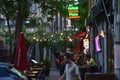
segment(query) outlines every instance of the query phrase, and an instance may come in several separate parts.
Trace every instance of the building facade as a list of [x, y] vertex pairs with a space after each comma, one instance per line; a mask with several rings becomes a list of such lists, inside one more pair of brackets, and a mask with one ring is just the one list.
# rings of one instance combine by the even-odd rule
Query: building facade
[[[120, 57], [120, 53], [119, 48], [120, 50], [120, 43], [119, 45], [120, 40], [120, 36], [119, 38], [120, 33], [120, 29], [119, 26], [120, 28], [119, 21], [120, 23], [119, 16], [119, 0], [89, 0], [89, 10], [90, 14], [87, 21], [87, 25], [89, 26], [91, 31], [90, 42], [91, 42], [90, 44], [91, 48], [90, 50], [92, 57], [94, 57], [97, 63], [101, 65], [102, 67], [102, 72], [107, 73], [115, 73], [119, 80], [120, 70], [119, 70], [120, 68], [119, 63], [120, 63], [119, 61]], [[96, 37], [100, 38], [99, 39], [97, 43], [100, 45], [98, 46], [100, 49], [99, 51], [95, 50], [97, 49], [96, 41]]]

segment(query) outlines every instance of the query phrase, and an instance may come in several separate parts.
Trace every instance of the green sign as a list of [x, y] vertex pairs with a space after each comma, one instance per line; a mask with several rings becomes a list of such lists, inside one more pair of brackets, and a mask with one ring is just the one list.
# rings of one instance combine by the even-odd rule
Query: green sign
[[68, 10], [78, 10], [80, 8], [77, 6], [68, 6]]
[[79, 16], [79, 14], [77, 13], [69, 13], [69, 16]]
[[69, 6], [68, 7], [68, 18], [72, 19], [79, 18], [80, 18], [79, 13], [79, 6], [75, 5], [71, 6], [73, 5]]

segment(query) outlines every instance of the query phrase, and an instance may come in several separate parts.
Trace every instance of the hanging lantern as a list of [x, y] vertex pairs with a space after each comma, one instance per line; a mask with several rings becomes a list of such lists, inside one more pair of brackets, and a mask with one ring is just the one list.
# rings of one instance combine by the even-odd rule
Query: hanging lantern
[[83, 41], [83, 45], [85, 49], [89, 49], [89, 39], [84, 39]]

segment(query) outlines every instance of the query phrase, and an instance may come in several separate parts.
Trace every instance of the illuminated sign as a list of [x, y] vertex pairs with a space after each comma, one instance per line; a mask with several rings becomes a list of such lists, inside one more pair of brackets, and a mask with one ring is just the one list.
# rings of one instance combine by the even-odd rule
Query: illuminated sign
[[100, 43], [99, 39], [100, 41], [99, 36], [96, 36], [95, 38], [95, 42], [96, 52], [101, 51]]
[[78, 10], [80, 8], [77, 6], [70, 6], [69, 5], [68, 10]]
[[69, 13], [69, 16], [79, 16], [79, 14], [77, 13]]
[[70, 16], [67, 18], [72, 19], [77, 19], [81, 17], [79, 16]]
[[79, 10], [68, 10], [68, 13], [77, 12], [78, 14]]
[[76, 6], [74, 6], [70, 5], [72, 6], [68, 6], [68, 18], [71, 19], [75, 19], [78, 18], [76, 19], [80, 18], [79, 11], [79, 6], [74, 5]]

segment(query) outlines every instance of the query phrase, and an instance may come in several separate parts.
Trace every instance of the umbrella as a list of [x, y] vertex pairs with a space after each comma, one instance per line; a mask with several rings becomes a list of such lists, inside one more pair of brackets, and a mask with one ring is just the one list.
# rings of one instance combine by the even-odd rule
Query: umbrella
[[24, 33], [21, 32], [18, 38], [17, 47], [15, 58], [14, 60], [14, 64], [15, 68], [22, 72], [28, 69], [28, 62], [27, 49], [26, 42], [25, 38]]
[[[82, 52], [83, 50], [83, 40], [80, 40], [77, 44], [76, 51], [78, 52]], [[85, 32], [80, 32], [82, 33], [75, 34], [74, 37], [76, 39], [84, 38], [85, 37], [87, 33]]]
[[86, 32], [82, 32], [78, 34], [76, 34], [75, 33], [74, 38], [82, 38], [86, 36]]
[[83, 41], [82, 40], [78, 42], [76, 50], [78, 52], [82, 52], [83, 50]]

